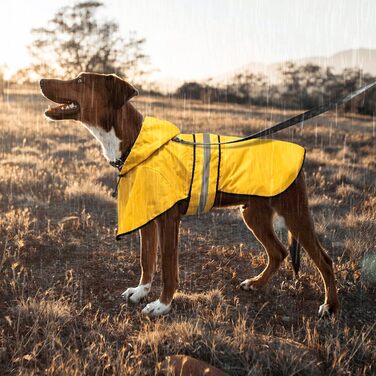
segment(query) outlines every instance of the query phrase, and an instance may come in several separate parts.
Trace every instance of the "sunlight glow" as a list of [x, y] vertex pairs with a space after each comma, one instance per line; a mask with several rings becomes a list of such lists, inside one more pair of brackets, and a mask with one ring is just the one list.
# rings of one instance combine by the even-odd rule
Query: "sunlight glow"
[[[159, 0], [152, 1], [106, 0], [104, 9], [100, 10], [101, 17], [114, 19], [120, 24], [121, 30], [125, 36], [131, 29], [147, 39], [145, 51], [151, 58], [151, 68], [157, 71], [152, 77], [161, 80], [176, 80], [201, 79], [223, 75], [250, 63], [262, 63], [266, 64], [310, 56], [327, 56], [342, 50], [363, 47], [376, 49], [376, 43], [373, 37], [376, 33], [376, 3], [372, 0], [348, 0], [329, 2], [325, 0], [310, 1], [306, 0], [257, 0], [251, 1], [209, 0], [204, 2], [196, 0], [189, 1]], [[31, 62], [26, 46], [31, 42], [31, 28], [43, 26], [61, 6], [75, 3], [70, 0], [57, 0], [53, 2], [45, 0], [16, 0], [2, 3], [0, 17], [0, 49], [7, 52], [0, 55], [0, 66], [6, 64], [6, 78]]]

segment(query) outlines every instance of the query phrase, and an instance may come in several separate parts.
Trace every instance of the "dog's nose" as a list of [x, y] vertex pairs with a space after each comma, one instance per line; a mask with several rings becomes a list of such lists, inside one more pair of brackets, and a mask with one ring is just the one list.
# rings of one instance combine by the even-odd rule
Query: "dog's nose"
[[40, 81], [40, 87], [43, 88], [45, 83], [45, 81], [46, 80], [42, 79]]

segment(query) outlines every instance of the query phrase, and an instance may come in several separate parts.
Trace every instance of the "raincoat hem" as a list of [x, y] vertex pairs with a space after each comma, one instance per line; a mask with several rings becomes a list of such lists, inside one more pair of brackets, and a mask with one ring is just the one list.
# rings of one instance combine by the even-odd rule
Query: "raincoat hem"
[[292, 185], [296, 180], [302, 171], [304, 166], [304, 163], [306, 155], [306, 151], [304, 148], [304, 152], [302, 160], [301, 166], [296, 175], [288, 185], [278, 193], [277, 193], [273, 195], [267, 195], [247, 194], [240, 194], [232, 192], [228, 192], [222, 189], [216, 192], [221, 192], [223, 193], [235, 195], [240, 196], [260, 197], [267, 198], [274, 198], [282, 194], [283, 193], [292, 186]]
[[[220, 193], [224, 193], [241, 196], [261, 197], [265, 198], [267, 197], [271, 198], [276, 197], [280, 195], [286, 191], [287, 189], [291, 187], [298, 177], [303, 170], [303, 167], [306, 155], [306, 150], [304, 150], [303, 160], [302, 163], [301, 167], [295, 177], [289, 185], [279, 193], [272, 196], [264, 196], [252, 194], [249, 195], [245, 194], [235, 194], [231, 192], [227, 192], [222, 190], [218, 191], [217, 189], [217, 194]], [[125, 236], [135, 232], [141, 229], [145, 226], [165, 213], [178, 203], [183, 201], [189, 199], [189, 194], [186, 198], [179, 200], [176, 202], [169, 208], [157, 216], [152, 219], [151, 219], [144, 224], [130, 231], [119, 234], [117, 234], [115, 238], [118, 241], [122, 239]]]
[[181, 199], [177, 201], [170, 207], [155, 217], [146, 222], [140, 226], [132, 230], [119, 234], [116, 235], [115, 238], [118, 241], [122, 239], [125, 235], [128, 235], [133, 233], [141, 229], [148, 224], [154, 220], [155, 220], [172, 208], [172, 207], [181, 202], [188, 199], [186, 198], [190, 197], [188, 196], [185, 198]]

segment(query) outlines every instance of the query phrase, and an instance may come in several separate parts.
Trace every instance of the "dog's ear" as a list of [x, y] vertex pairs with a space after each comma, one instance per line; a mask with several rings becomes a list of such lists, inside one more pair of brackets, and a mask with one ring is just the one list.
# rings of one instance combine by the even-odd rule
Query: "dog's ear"
[[123, 80], [117, 76], [112, 74], [105, 77], [105, 84], [108, 91], [110, 105], [111, 103], [115, 109], [121, 108], [125, 103], [133, 97], [138, 95], [138, 92], [136, 88], [127, 82]]

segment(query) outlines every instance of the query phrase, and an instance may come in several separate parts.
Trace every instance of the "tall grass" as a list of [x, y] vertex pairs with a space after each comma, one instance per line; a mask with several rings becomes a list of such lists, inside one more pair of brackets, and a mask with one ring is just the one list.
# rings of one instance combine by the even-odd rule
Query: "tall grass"
[[[28, 375], [47, 374], [102, 374], [153, 375], [156, 364], [170, 354], [186, 354], [204, 360], [233, 375], [370, 375], [376, 372], [375, 309], [375, 262], [376, 206], [375, 195], [374, 126], [371, 118], [328, 115], [277, 136], [300, 143], [307, 148], [306, 174], [310, 193], [310, 200], [319, 236], [335, 263], [342, 308], [339, 320], [317, 321], [316, 312], [323, 299], [322, 283], [312, 263], [304, 254], [301, 278], [295, 282], [288, 259], [265, 290], [245, 292], [237, 288], [240, 281], [259, 272], [267, 261], [263, 250], [245, 228], [236, 209], [219, 209], [199, 218], [183, 218], [180, 240], [180, 288], [169, 316], [151, 320], [140, 315], [141, 306], [126, 305], [120, 299], [120, 293], [128, 287], [136, 285], [139, 277], [137, 233], [120, 242], [115, 242], [116, 203], [110, 194], [115, 182], [115, 173], [104, 160], [97, 143], [75, 122], [49, 123], [41, 115], [46, 103], [37, 94], [7, 94], [0, 107], [0, 374]], [[136, 103], [142, 112], [171, 120], [187, 132], [206, 130], [228, 134], [245, 134], [292, 114], [273, 109], [223, 104], [203, 105], [199, 103], [159, 98], [139, 98]], [[160, 281], [158, 276], [150, 300], [158, 296]]]

